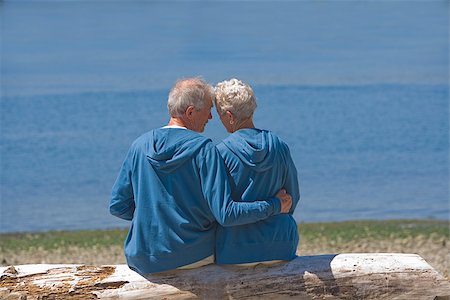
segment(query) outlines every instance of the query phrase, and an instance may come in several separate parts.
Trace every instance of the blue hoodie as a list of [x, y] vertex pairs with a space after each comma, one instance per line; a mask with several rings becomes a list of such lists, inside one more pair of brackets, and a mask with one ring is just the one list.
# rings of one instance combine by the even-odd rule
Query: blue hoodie
[[279, 189], [284, 188], [292, 196], [293, 204], [289, 214], [280, 214], [260, 221], [256, 223], [230, 227], [219, 226], [216, 239], [216, 262], [220, 264], [234, 264], [273, 260], [289, 260], [294, 259], [299, 239], [297, 225], [292, 214], [300, 199], [297, 171], [290, 154], [288, 146], [280, 139], [270, 131], [255, 129], [241, 129], [232, 134], [221, 143], [217, 147], [228, 169], [232, 191], [232, 197], [244, 201], [253, 201], [253, 199], [263, 199], [276, 193]]
[[131, 220], [131, 226], [125, 242], [125, 254], [129, 267], [141, 274], [165, 271], [195, 262], [214, 254], [215, 234], [217, 221], [223, 226], [227, 226], [252, 223], [280, 213], [280, 203], [278, 199], [267, 197], [265, 201], [257, 201], [253, 203], [231, 201], [231, 192], [222, 158], [210, 140], [197, 133], [186, 129], [168, 128], [160, 128], [144, 134], [133, 143], [128, 152], [112, 190], [110, 205], [110, 213], [125, 220]]

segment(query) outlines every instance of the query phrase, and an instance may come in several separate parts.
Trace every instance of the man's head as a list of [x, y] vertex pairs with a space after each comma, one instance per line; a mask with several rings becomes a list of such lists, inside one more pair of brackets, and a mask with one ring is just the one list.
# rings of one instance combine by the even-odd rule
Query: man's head
[[189, 129], [198, 132], [203, 132], [206, 124], [210, 118], [212, 119], [211, 111], [212, 105], [212, 100], [214, 96], [214, 90], [211, 85], [210, 85], [200, 78], [188, 78], [177, 81], [170, 91], [168, 101], [168, 107], [169, 113], [172, 118], [176, 118], [182, 120], [185, 126]]

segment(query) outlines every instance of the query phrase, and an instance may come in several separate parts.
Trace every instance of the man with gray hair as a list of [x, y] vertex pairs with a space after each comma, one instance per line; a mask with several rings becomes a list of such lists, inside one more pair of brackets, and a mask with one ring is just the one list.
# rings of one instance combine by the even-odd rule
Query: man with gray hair
[[212, 98], [214, 94], [213, 88], [200, 78], [190, 78], [178, 81], [170, 91], [168, 102], [168, 109], [171, 118], [167, 126], [152, 130], [137, 138], [131, 146], [125, 159], [113, 188], [109, 209], [111, 214], [131, 222], [124, 249], [127, 262], [130, 268], [141, 274], [160, 272], [196, 263], [196, 266], [213, 262], [213, 256], [217, 223], [223, 226], [241, 225], [256, 222], [280, 213], [287, 213], [292, 205], [291, 197], [282, 189], [275, 197], [253, 202], [236, 202], [231, 199], [231, 191], [223, 161], [216, 148], [210, 140], [198, 134], [204, 130], [206, 124], [211, 118]]

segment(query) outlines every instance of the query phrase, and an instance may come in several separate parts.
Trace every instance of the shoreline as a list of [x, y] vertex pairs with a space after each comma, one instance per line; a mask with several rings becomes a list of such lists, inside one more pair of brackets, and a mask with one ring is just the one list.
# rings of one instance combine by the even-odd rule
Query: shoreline
[[[450, 239], [449, 235], [450, 221], [438, 220], [399, 220], [365, 221], [354, 221], [311, 223], [299, 223], [300, 242], [296, 255], [315, 255], [337, 253], [413, 253], [418, 254], [450, 281]], [[123, 254], [123, 243], [127, 233], [127, 229], [110, 229], [102, 230], [53, 231], [30, 233], [0, 233], [0, 266], [46, 263], [73, 263], [99, 265], [122, 264], [126, 263]]]
[[[428, 218], [413, 218], [409, 219], [354, 219], [348, 220], [326, 221], [297, 222], [298, 226], [306, 225], [307, 226], [312, 225], [316, 226], [317, 225], [339, 224], [350, 223], [374, 223], [372, 224], [385, 222], [390, 223], [409, 223], [407, 222], [416, 223], [447, 223], [450, 227], [450, 219]], [[5, 236], [17, 235], [40, 234], [56, 233], [95, 232], [102, 232], [119, 231], [128, 230], [129, 226], [119, 227], [93, 228], [60, 229], [54, 229], [31, 231], [10, 231], [4, 232], [0, 231], [0, 237]]]

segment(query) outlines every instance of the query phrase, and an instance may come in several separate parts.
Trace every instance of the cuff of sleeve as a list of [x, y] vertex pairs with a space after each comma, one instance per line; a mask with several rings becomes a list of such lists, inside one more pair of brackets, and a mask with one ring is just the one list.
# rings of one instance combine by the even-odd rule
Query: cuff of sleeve
[[268, 201], [271, 205], [273, 209], [273, 211], [272, 215], [276, 215], [281, 213], [281, 202], [278, 198], [274, 197], [273, 198], [269, 198]]
[[133, 219], [134, 209], [131, 209], [127, 207], [121, 210], [122, 211], [117, 211], [111, 208], [110, 209], [110, 213], [115, 216], [122, 219], [131, 221]]

